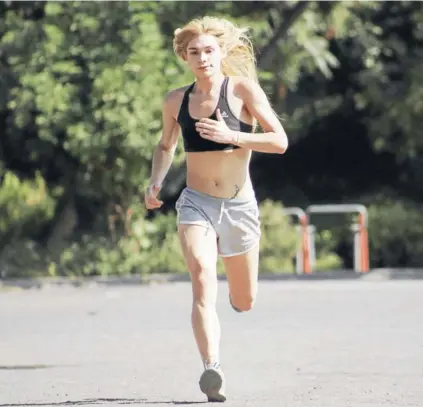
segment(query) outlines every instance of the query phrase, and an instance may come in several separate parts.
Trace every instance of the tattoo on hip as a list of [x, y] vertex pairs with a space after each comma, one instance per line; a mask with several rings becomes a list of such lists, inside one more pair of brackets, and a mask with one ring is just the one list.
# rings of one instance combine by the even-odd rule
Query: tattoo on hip
[[235, 193], [231, 198], [231, 199], [235, 198], [238, 194], [240, 190], [241, 189], [237, 186], [239, 185], [235, 185]]

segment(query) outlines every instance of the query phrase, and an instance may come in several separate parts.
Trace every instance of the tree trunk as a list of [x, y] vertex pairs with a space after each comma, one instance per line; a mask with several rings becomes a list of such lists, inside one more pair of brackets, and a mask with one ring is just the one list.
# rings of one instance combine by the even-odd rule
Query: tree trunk
[[258, 68], [261, 69], [266, 70], [270, 68], [273, 57], [277, 49], [277, 46], [280, 40], [287, 35], [289, 29], [302, 14], [305, 11], [309, 4], [309, 1], [303, 1], [296, 4], [289, 12], [285, 13], [280, 11], [281, 15], [286, 14], [283, 18], [283, 21], [272, 37], [269, 41], [263, 48], [260, 52], [257, 61]]

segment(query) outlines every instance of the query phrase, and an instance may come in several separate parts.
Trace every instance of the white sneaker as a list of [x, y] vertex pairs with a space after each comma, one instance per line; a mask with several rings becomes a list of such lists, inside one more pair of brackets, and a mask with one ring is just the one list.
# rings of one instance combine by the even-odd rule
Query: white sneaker
[[226, 397], [224, 391], [225, 379], [219, 363], [213, 363], [205, 366], [205, 370], [201, 376], [199, 382], [200, 388], [203, 393], [207, 395], [208, 402], [222, 402], [226, 401]]

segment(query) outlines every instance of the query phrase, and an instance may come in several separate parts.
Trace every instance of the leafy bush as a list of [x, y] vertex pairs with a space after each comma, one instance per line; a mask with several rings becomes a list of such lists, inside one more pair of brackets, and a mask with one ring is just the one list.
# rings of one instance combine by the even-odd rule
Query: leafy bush
[[144, 265], [147, 272], [151, 273], [186, 272], [186, 268], [180, 247], [179, 238], [177, 232], [176, 214], [172, 212], [166, 215], [158, 214], [153, 220], [148, 222], [148, 237], [151, 244], [145, 252], [148, 258]]
[[146, 219], [144, 207], [139, 203], [131, 206], [129, 210], [121, 211], [121, 217], [115, 221], [112, 228], [114, 232], [109, 236], [85, 235], [80, 242], [73, 243], [61, 253], [56, 266], [57, 273], [61, 275], [102, 275], [100, 276], [155, 273], [184, 272], [185, 267], [176, 230], [176, 217], [174, 213], [166, 215], [159, 213], [152, 220]]
[[269, 272], [292, 272], [294, 269], [293, 258], [294, 260], [299, 240], [299, 235], [293, 225], [291, 224], [290, 219], [283, 211], [283, 205], [277, 202], [273, 202], [268, 199], [260, 203], [260, 214], [262, 233], [260, 252], [260, 271]]
[[340, 256], [335, 253], [336, 245], [338, 242], [336, 234], [332, 231], [327, 229], [316, 231], [315, 236], [315, 246], [316, 256], [315, 260], [314, 271], [334, 270], [338, 270], [344, 267], [343, 262]]
[[9, 241], [20, 236], [30, 237], [34, 235], [34, 231], [38, 231], [40, 227], [52, 218], [54, 214], [55, 201], [49, 192], [45, 182], [41, 175], [37, 173], [34, 180], [21, 180], [12, 172], [8, 171], [4, 174], [0, 191], [0, 239], [2, 247]]
[[422, 216], [418, 209], [413, 205], [407, 202], [386, 200], [375, 203], [369, 206], [369, 231], [370, 253], [370, 261], [372, 267], [414, 267], [423, 265], [423, 225]]
[[[69, 242], [57, 252], [49, 252], [32, 241], [18, 241], [8, 247], [3, 276], [14, 277], [41, 276], [102, 276], [159, 273], [187, 273], [178, 237], [175, 211], [165, 214], [158, 212], [150, 220], [146, 215], [144, 207], [140, 202], [134, 202], [128, 209], [116, 207], [114, 213], [109, 216], [109, 234], [93, 233], [82, 235], [79, 239]], [[284, 213], [282, 204], [266, 200], [260, 204], [260, 214], [262, 229], [260, 260], [260, 272], [294, 272], [294, 261], [300, 237], [295, 227]], [[337, 261], [337, 257], [326, 248], [318, 263], [320, 267], [332, 267]], [[223, 262], [218, 261], [218, 273], [224, 273]]]
[[[262, 236], [260, 268], [262, 271], [275, 272], [294, 272], [295, 266], [295, 258], [297, 250], [300, 246], [301, 242], [301, 236], [296, 227], [284, 213], [282, 204], [266, 200], [260, 206], [262, 226]], [[313, 271], [334, 270], [342, 267], [342, 259], [334, 252], [336, 242], [331, 231], [327, 230], [316, 231], [315, 238], [316, 261]]]
[[44, 276], [48, 276], [50, 270], [48, 256], [41, 246], [34, 241], [26, 239], [21, 239], [17, 240], [14, 240], [8, 243], [3, 247], [0, 259], [0, 278], [20, 278]]

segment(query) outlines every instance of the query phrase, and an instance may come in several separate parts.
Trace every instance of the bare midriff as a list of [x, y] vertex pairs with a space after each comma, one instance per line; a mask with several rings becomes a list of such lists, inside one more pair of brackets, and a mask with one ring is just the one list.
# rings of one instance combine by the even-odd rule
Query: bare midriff
[[249, 167], [251, 155], [251, 150], [241, 148], [233, 150], [223, 151], [197, 152], [190, 152], [186, 154], [187, 170], [187, 186], [199, 192], [220, 198], [233, 198], [254, 199], [255, 195], [250, 176]]

